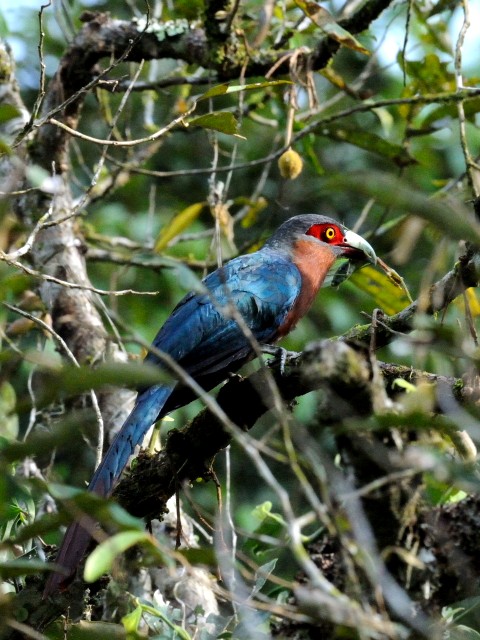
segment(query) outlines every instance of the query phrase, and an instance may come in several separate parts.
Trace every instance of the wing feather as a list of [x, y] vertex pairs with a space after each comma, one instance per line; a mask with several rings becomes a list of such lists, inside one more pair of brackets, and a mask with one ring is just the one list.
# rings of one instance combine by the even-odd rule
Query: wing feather
[[[248, 339], [228, 310], [235, 307], [257, 340], [264, 343], [274, 341], [278, 330], [299, 294], [301, 286], [301, 276], [296, 266], [286, 258], [277, 256], [272, 252], [262, 251], [232, 260], [225, 267], [214, 272], [203, 281], [209, 293], [201, 294], [188, 294], [177, 306], [157, 335], [153, 343], [156, 348], [169, 354], [191, 375], [197, 378], [227, 369], [231, 363], [235, 363], [237, 369], [250, 355], [252, 350]], [[159, 359], [153, 354], [149, 354], [146, 360], [159, 364]]]

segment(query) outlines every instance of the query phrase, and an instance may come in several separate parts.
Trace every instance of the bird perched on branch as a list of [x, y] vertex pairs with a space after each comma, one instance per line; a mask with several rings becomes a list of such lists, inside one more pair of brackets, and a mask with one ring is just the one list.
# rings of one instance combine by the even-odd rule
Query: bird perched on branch
[[[369, 243], [334, 220], [324, 216], [311, 214], [295, 216], [283, 223], [258, 252], [235, 258], [203, 280], [204, 292], [187, 294], [176, 307], [153, 341], [154, 350], [147, 355], [146, 361], [168, 369], [159, 352], [166, 354], [207, 392], [256, 355], [252, 340], [260, 344], [273, 344], [291, 331], [308, 310], [321, 286], [339, 285], [357, 268], [369, 262], [376, 264], [376, 255]], [[139, 393], [135, 406], [115, 438], [90, 482], [88, 490], [106, 498], [111, 494], [134, 450], [153, 423], [171, 411], [193, 400], [196, 394], [183, 381], [155, 385]], [[63, 572], [50, 574], [44, 593], [44, 598], [69, 583], [89, 544], [92, 518], [85, 518], [68, 528], [56, 560]]]

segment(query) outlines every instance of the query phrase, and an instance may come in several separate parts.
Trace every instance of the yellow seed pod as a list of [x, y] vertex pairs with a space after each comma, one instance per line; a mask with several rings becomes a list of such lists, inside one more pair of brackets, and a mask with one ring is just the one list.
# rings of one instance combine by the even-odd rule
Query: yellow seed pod
[[301, 156], [291, 148], [290, 148], [282, 154], [278, 160], [278, 164], [281, 176], [286, 179], [294, 180], [299, 176], [303, 168], [303, 162]]

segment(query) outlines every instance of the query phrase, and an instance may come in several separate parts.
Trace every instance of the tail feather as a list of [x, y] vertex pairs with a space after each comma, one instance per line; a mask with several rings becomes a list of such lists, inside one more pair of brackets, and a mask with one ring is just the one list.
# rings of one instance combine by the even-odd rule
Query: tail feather
[[[174, 388], [166, 386], [155, 386], [148, 389], [139, 396], [134, 408], [117, 434], [89, 484], [88, 490], [104, 497], [108, 497], [112, 492], [137, 444], [139, 444], [150, 427], [162, 414], [162, 410]], [[88, 547], [92, 537], [91, 533], [96, 525], [95, 520], [88, 516], [84, 516], [80, 521], [74, 522], [69, 526], [63, 539], [55, 562], [59, 566], [60, 572], [51, 572], [45, 587], [43, 597], [48, 597], [58, 590], [66, 587], [71, 581], [80, 562]]]
[[45, 586], [43, 594], [43, 598], [47, 598], [59, 590], [65, 589], [73, 579], [78, 565], [81, 561], [92, 539], [91, 532], [96, 525], [95, 521], [91, 518], [84, 516], [80, 521], [74, 522], [68, 527], [55, 561], [58, 568], [50, 573]]
[[114, 439], [101, 463], [97, 469], [89, 485], [88, 490], [107, 498], [113, 490], [120, 476], [135, 448], [142, 440], [149, 428], [159, 417], [165, 404], [172, 392], [172, 388], [165, 386], [152, 386], [140, 395], [133, 410]]

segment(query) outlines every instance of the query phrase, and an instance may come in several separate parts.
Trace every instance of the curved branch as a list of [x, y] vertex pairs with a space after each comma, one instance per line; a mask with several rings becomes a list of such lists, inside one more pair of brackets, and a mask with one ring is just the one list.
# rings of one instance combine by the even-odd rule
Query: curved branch
[[[417, 300], [400, 312], [390, 317], [384, 316], [376, 328], [376, 349], [380, 348], [390, 343], [400, 333], [408, 333], [413, 330], [413, 322], [417, 312], [422, 312], [428, 315], [432, 315], [437, 312], [446, 309], [455, 298], [464, 293], [467, 288], [479, 286], [479, 269], [480, 250], [471, 247], [458, 261], [454, 268], [429, 288], [428, 293]], [[372, 324], [357, 326], [340, 338], [347, 342], [370, 344]]]

